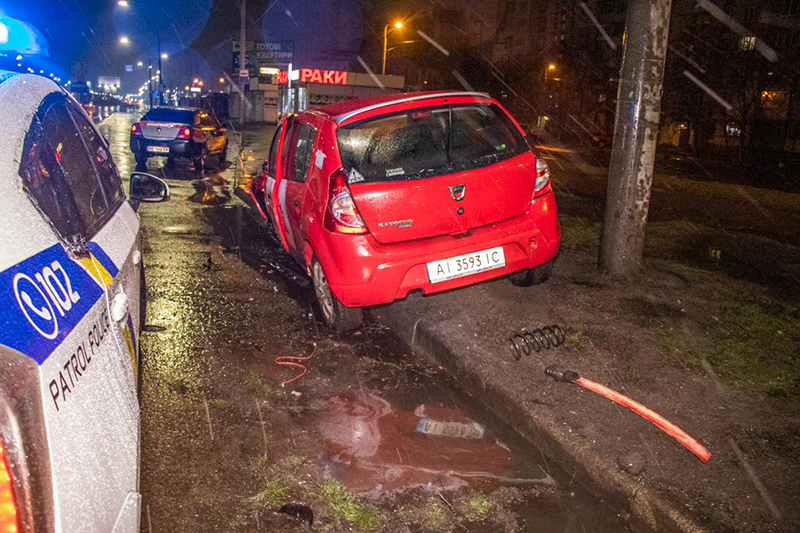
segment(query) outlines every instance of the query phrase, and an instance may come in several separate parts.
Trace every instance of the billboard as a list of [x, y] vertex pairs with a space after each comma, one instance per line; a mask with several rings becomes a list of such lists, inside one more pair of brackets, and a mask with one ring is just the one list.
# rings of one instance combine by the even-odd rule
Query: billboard
[[[257, 78], [262, 68], [274, 68], [287, 67], [293, 60], [293, 55], [294, 41], [281, 41], [273, 42], [251, 41], [245, 41], [246, 64], [242, 69], [247, 69], [251, 78]], [[236, 73], [240, 70], [239, 61], [239, 51], [240, 53], [239, 41], [234, 41], [232, 49], [232, 72]]]

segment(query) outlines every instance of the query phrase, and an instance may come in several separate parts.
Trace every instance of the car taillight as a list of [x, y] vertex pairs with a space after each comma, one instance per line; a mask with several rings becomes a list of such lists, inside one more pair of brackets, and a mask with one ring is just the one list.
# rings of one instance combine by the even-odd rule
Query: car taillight
[[177, 135], [176, 134], [176, 138], [191, 139], [192, 137], [192, 129], [188, 127], [181, 127]]
[[324, 225], [329, 231], [351, 234], [363, 234], [368, 232], [353, 200], [347, 184], [347, 177], [344, 169], [340, 168], [330, 176], [330, 190]]
[[141, 127], [139, 123], [134, 123], [131, 127], [131, 135], [142, 135], [142, 132]]
[[18, 528], [17, 511], [11, 475], [5, 455], [5, 451], [2, 442], [0, 442], [0, 533], [15, 533], [19, 531]]
[[549, 165], [541, 158], [537, 156], [535, 165], [536, 175], [534, 191], [534, 195], [546, 187], [550, 181], [550, 172]]

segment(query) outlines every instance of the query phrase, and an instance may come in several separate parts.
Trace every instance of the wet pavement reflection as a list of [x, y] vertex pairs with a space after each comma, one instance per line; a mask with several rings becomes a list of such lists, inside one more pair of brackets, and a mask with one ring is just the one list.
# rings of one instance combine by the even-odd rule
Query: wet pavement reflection
[[[166, 158], [148, 160], [148, 172], [165, 178], [171, 187], [171, 202], [141, 206], [148, 300], [147, 327], [141, 336], [142, 360], [141, 491], [143, 495], [142, 532], [306, 531], [308, 510], [313, 514], [313, 531], [401, 531], [536, 532], [625, 531], [626, 524], [611, 507], [582, 490], [577, 472], [565, 472], [548, 463], [543, 454], [475, 405], [440, 368], [411, 356], [379, 322], [341, 338], [330, 333], [322, 326], [306, 275], [283, 251], [267, 227], [257, 222], [231, 192], [239, 176], [236, 164], [211, 169], [200, 179], [190, 164], [178, 161], [173, 168], [165, 168]], [[110, 142], [116, 163], [128, 174], [136, 166], [128, 147], [129, 128], [138, 115], [117, 113], [99, 125]], [[266, 152], [272, 127], [244, 131], [246, 158], [254, 168]], [[298, 369], [276, 363], [276, 358], [312, 354], [303, 364], [309, 372], [286, 386], [281, 383], [299, 374]], [[232, 142], [231, 157], [239, 150]]]

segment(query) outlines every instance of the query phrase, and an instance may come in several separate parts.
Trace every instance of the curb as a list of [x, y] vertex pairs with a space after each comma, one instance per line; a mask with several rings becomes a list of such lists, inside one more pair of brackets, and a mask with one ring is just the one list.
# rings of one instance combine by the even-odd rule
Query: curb
[[[504, 419], [517, 433], [537, 447], [565, 471], [575, 471], [590, 491], [604, 496], [625, 506], [630, 514], [630, 524], [633, 530], [696, 532], [710, 531], [680, 509], [680, 501], [673, 502], [622, 473], [614, 461], [596, 454], [592, 449], [569, 438], [569, 434], [549, 410], [538, 409], [524, 405], [508, 390], [498, 383], [490, 383], [468, 363], [470, 357], [488, 357], [492, 355], [466, 343], [463, 350], [449, 342], [432, 326], [399, 309], [397, 303], [369, 311], [388, 326], [413, 353], [434, 360], [454, 376], [464, 390], [491, 413]], [[467, 357], [458, 354], [469, 353]]]

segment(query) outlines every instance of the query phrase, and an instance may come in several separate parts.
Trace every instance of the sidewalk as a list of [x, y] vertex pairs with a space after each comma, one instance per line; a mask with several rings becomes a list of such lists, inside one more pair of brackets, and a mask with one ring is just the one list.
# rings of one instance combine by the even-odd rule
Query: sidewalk
[[[428, 297], [415, 296], [372, 311], [375, 316], [418, 353], [434, 358], [460, 381], [464, 389], [545, 452], [548, 457], [596, 491], [628, 503], [634, 531], [795, 531], [800, 521], [800, 358], [798, 351], [800, 324], [797, 309], [768, 296], [762, 287], [668, 261], [653, 262], [639, 281], [627, 284], [609, 280], [596, 273], [594, 247], [573, 247], [567, 240], [552, 279], [540, 287], [520, 288], [503, 279]], [[711, 460], [705, 464], [652, 424], [608, 400], [573, 384], [557, 383], [544, 375], [543, 368], [552, 365], [570, 369], [632, 397], [680, 426], [712, 451]], [[509, 339], [512, 332], [556, 324], [567, 332], [566, 346], [514, 360]]]

